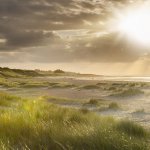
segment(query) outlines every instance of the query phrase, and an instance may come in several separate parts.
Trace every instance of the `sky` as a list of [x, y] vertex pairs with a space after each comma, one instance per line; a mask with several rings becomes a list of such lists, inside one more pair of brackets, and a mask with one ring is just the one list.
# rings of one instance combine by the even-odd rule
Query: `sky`
[[140, 7], [146, 0], [71, 0], [0, 0], [0, 66], [5, 67], [28, 69], [38, 69], [49, 70], [62, 69], [67, 71], [71, 71], [83, 73], [92, 73], [106, 75], [150, 75], [149, 67], [150, 61], [150, 46], [139, 42], [129, 37], [129, 35], [119, 30], [118, 24], [121, 17], [127, 9], [132, 10], [138, 3]]

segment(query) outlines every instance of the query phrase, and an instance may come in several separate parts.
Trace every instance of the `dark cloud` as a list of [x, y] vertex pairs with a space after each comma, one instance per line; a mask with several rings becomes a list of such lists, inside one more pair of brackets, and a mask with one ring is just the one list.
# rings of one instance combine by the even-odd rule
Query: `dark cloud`
[[[47, 47], [43, 50], [43, 48], [33, 49], [31, 54], [28, 58], [30, 61], [46, 63], [51, 62], [59, 63], [63, 62], [67, 63], [74, 62], [91, 62], [95, 63], [100, 62], [132, 62], [138, 59], [142, 56], [144, 56], [143, 54], [147, 52], [142, 49], [142, 48], [135, 45], [129, 41], [127, 39], [125, 35], [121, 35], [115, 32], [116, 33], [106, 34], [103, 36], [98, 37], [85, 35], [81, 38], [76, 38], [70, 41], [71, 42], [60, 40], [59, 41], [59, 42], [53, 44]], [[140, 53], [138, 52], [142, 52], [142, 54]]]
[[56, 40], [60, 38], [60, 37], [53, 32], [51, 32], [45, 33], [44, 31], [24, 30], [15, 29], [11, 30], [10, 28], [0, 27], [1, 33], [1, 37], [5, 39], [6, 40], [5, 43], [0, 44], [0, 49], [1, 51], [10, 50], [17, 50], [23, 48], [30, 47], [34, 47], [39, 46], [46, 45], [50, 43], [52, 43]]
[[[98, 16], [97, 14], [91, 11], [87, 12], [88, 7], [92, 5], [91, 2], [85, 2], [70, 0], [0, 0], [0, 36], [1, 36], [7, 40], [6, 44], [0, 47], [1, 50], [10, 49], [21, 48], [40, 45], [45, 39], [46, 38], [51, 38], [51, 35], [44, 34], [42, 33], [46, 30], [52, 31], [55, 30], [72, 29], [83, 28], [85, 25], [83, 21], [84, 19], [88, 20], [88, 19], [92, 20]], [[82, 3], [85, 5], [87, 6], [82, 6]]]
[[[116, 7], [123, 7], [131, 1], [125, 0], [0, 0], [0, 39], [4, 39], [4, 42], [0, 42], [0, 52], [8, 52], [8, 54], [1, 55], [1, 60], [6, 61], [8, 56], [9, 60], [17, 60], [18, 54], [10, 55], [9, 56], [9, 52], [15, 51], [25, 53], [26, 60], [42, 62], [60, 62], [83, 61], [93, 61], [97, 62], [106, 61], [133, 61], [139, 57], [139, 54], [133, 54], [132, 47], [126, 40], [124, 37], [116, 39], [117, 33], [107, 34], [107, 35], [98, 37], [93, 34], [95, 32], [104, 31], [107, 20], [112, 14], [113, 9]], [[80, 32], [81, 29], [85, 29], [89, 31], [86, 35], [79, 34], [78, 37], [72, 37], [72, 33], [68, 34], [68, 36], [73, 38], [71, 39], [63, 36], [57, 31], [71, 30], [75, 32]], [[102, 21], [102, 24], [98, 23]], [[22, 54], [19, 52], [19, 56]]]
[[[140, 51], [143, 49], [139, 47], [128, 41], [126, 36], [124, 35], [120, 35], [120, 34], [116, 32], [114, 33], [106, 34], [102, 36], [98, 37], [93, 37], [84, 41], [85, 40], [80, 40], [72, 44], [72, 49], [74, 49], [73, 54], [75, 56], [81, 60], [85, 60], [93, 62], [124, 62], [133, 61], [140, 57], [138, 50]], [[133, 50], [136, 49], [136, 52]], [[77, 43], [79, 44], [76, 44]]]

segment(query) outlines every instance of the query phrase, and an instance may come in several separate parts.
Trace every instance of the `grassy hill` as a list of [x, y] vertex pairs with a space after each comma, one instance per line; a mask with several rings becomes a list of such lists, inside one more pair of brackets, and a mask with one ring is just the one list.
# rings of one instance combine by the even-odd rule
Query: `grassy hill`
[[44, 71], [42, 75], [42, 72], [39, 71], [39, 72], [35, 70], [25, 70], [17, 69], [3, 68], [0, 67], [0, 76], [3, 77], [24, 77], [29, 76], [33, 77], [38, 76], [42, 76], [44, 73]]
[[35, 69], [37, 70], [28, 70], [16, 69], [12, 69], [5, 67], [4, 68], [0, 67], [0, 77], [15, 77], [13, 78], [18, 77], [32, 77], [47, 76], [96, 76], [92, 74], [82, 74], [71, 72], [66, 72], [62, 70], [58, 69], [57, 69], [53, 71], [50, 70], [46, 71]]

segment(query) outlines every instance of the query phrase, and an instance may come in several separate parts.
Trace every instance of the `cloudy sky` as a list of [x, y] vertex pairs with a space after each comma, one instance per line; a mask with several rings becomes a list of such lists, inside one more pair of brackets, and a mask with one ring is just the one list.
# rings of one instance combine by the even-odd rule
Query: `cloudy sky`
[[1, 66], [6, 66], [16, 68], [21, 68], [32, 69], [36, 68], [45, 69], [55, 69], [59, 68], [64, 70], [84, 73], [88, 73], [124, 75], [129, 74], [133, 75], [140, 74], [145, 75], [149, 74], [149, 48], [146, 46], [142, 46], [135, 41], [131, 40], [122, 32], [116, 29], [119, 14], [122, 14], [125, 9], [136, 4], [138, 0], [0, 0], [0, 62]]

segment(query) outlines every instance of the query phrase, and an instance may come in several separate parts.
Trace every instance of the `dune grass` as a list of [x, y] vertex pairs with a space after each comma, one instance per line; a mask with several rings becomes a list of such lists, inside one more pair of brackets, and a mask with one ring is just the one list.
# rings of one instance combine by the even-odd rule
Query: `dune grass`
[[67, 83], [63, 82], [65, 83], [61, 82], [63, 83], [59, 82], [61, 83], [57, 83], [55, 84], [50, 86], [50, 88], [70, 88], [77, 87], [73, 84]]
[[120, 105], [119, 107], [118, 103], [114, 102], [111, 102], [108, 107], [109, 109], [116, 110], [120, 109]]
[[114, 96], [123, 97], [136, 96], [137, 95], [144, 94], [144, 92], [142, 90], [134, 88], [126, 88], [128, 89], [123, 89], [120, 91], [116, 93], [111, 94], [110, 96]]
[[147, 113], [145, 112], [144, 108], [139, 108], [141, 109], [137, 109], [133, 112], [131, 113], [134, 115], [143, 115]]
[[98, 103], [98, 100], [94, 99], [90, 99], [88, 103], [86, 104], [94, 105], [98, 105], [99, 101]]
[[102, 111], [115, 110], [121, 110], [121, 109], [120, 105], [116, 102], [113, 102], [102, 99], [90, 99], [89, 101], [83, 104], [84, 107], [89, 106], [94, 106], [98, 108], [98, 111]]
[[32, 77], [16, 78], [8, 78], [0, 77], [0, 85], [1, 87], [10, 88], [40, 88], [44, 87], [51, 88], [72, 88], [77, 86], [75, 85], [70, 83], [64, 82], [52, 82], [44, 81], [36, 79], [32, 80], [34, 79]]
[[9, 88], [10, 87], [18, 87], [19, 85], [19, 83], [17, 82], [9, 81], [11, 80], [1, 77], [0, 78], [0, 86]]
[[117, 125], [117, 129], [118, 129], [123, 132], [126, 132], [130, 137], [133, 136], [142, 137], [146, 137], [147, 135], [147, 134], [146, 130], [143, 130], [143, 128], [135, 123], [132, 122], [128, 120], [124, 120], [118, 123], [120, 124]]
[[40, 100], [45, 101], [52, 102], [50, 103], [57, 104], [72, 104], [76, 103], [77, 104], [81, 104], [82, 105], [85, 100], [83, 98], [82, 102], [80, 99], [74, 99], [59, 97], [57, 97], [45, 95], [43, 96], [42, 97], [41, 95]]
[[[16, 97], [19, 105], [13, 105], [12, 109], [8, 109], [0, 110], [0, 150], [17, 150], [15, 149], [23, 150], [27, 149], [36, 150], [98, 150], [149, 150], [148, 143], [148, 131], [142, 127], [132, 122], [120, 121], [116, 121], [112, 118], [105, 117], [101, 117], [93, 113], [89, 112], [85, 112], [80, 110], [76, 110], [64, 108], [61, 108], [53, 104], [51, 104], [41, 100], [26, 100]], [[1, 99], [11, 100], [13, 96], [9, 96], [4, 94], [5, 95], [0, 95]]]
[[33, 82], [29, 81], [25, 83], [20, 83], [20, 87], [25, 88], [36, 88], [43, 87], [47, 87], [50, 85], [46, 82]]
[[10, 106], [14, 103], [17, 103], [20, 98], [16, 96], [12, 95], [2, 92], [0, 92], [0, 106], [2, 107], [6, 107]]
[[86, 85], [79, 88], [89, 90], [92, 89], [97, 89], [101, 88], [97, 85]]

